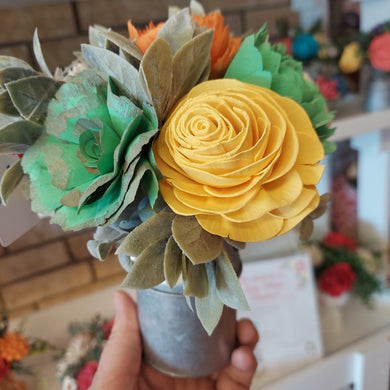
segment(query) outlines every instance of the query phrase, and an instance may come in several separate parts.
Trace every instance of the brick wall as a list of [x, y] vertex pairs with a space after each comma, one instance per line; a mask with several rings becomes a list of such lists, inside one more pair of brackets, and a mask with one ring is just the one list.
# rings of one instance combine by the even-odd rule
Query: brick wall
[[[62, 232], [59, 226], [51, 225], [44, 219], [40, 224], [13, 244], [6, 248], [0, 247], [0, 299], [9, 312], [13, 316], [39, 309], [65, 299], [113, 284], [119, 284], [125, 275], [114, 256], [103, 263], [91, 258], [86, 249], [86, 243], [92, 235], [92, 231], [71, 234]], [[73, 60], [73, 52], [78, 50], [81, 42], [86, 42], [89, 24], [98, 24], [112, 28], [121, 33], [127, 35], [126, 26], [127, 19], [131, 18], [134, 24], [142, 26], [151, 20], [156, 21], [166, 20], [168, 5], [186, 6], [190, 2], [186, 0], [78, 0], [74, 1], [46, 0], [13, 0], [0, 3], [0, 55], [9, 55], [24, 59], [34, 65], [31, 42], [34, 30], [37, 26], [44, 56], [49, 66], [53, 72], [57, 66], [64, 67]], [[275, 34], [276, 30], [275, 25], [278, 18], [287, 18], [294, 24], [298, 23], [299, 15], [291, 10], [289, 0], [203, 0], [202, 4], [208, 12], [220, 8], [234, 35], [240, 35], [248, 31], [256, 31], [266, 20], [271, 34]]]

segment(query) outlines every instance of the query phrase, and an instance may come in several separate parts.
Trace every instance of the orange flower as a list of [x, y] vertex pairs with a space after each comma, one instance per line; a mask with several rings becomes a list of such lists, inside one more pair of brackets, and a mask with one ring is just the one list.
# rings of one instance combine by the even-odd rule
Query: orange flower
[[9, 363], [23, 359], [27, 355], [29, 351], [29, 346], [25, 338], [17, 333], [6, 333], [0, 340], [0, 355], [3, 359]]
[[127, 22], [130, 39], [136, 40], [136, 44], [142, 53], [145, 53], [151, 43], [155, 40], [158, 33], [161, 28], [164, 24], [163, 22], [159, 23], [156, 27], [153, 22], [150, 22], [148, 26], [143, 30], [137, 30], [133, 25], [131, 20]]
[[194, 20], [201, 26], [205, 26], [210, 29], [214, 28], [215, 30], [212, 42], [211, 53], [211, 68], [210, 79], [219, 78], [223, 77], [226, 70], [234, 56], [237, 52], [241, 43], [241, 38], [235, 38], [230, 36], [229, 27], [224, 25], [224, 18], [222, 14], [218, 12], [213, 12], [208, 15], [200, 16], [194, 16]]

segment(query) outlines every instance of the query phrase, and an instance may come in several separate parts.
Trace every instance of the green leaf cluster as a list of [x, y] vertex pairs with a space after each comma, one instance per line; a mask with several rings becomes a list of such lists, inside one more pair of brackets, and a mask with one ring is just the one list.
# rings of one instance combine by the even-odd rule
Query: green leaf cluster
[[[34, 33], [34, 51], [39, 65], [46, 68], [41, 72], [35, 70], [27, 63], [17, 58], [6, 56], [0, 56], [0, 154], [23, 154], [38, 138], [42, 132], [49, 102], [62, 83], [53, 79], [44, 62], [40, 48], [37, 32]], [[1, 203], [6, 204], [13, 192], [22, 180], [24, 173], [18, 160], [4, 174], [0, 182], [0, 197]]]
[[177, 284], [181, 275], [184, 295], [188, 297], [195, 297], [195, 305], [197, 314], [206, 331], [211, 334], [220, 319], [224, 304], [237, 309], [249, 309], [239, 282], [236, 273], [228, 256], [226, 246], [222, 237], [210, 234], [201, 227], [194, 216], [188, 217], [177, 215], [168, 209], [153, 216], [132, 230], [124, 239], [115, 253], [122, 255], [126, 255], [135, 261], [123, 283], [124, 287], [139, 289], [152, 288], [165, 281], [172, 288]]
[[360, 259], [358, 254], [340, 246], [331, 248], [321, 243], [320, 247], [324, 257], [324, 261], [320, 267], [316, 268], [315, 273], [317, 277], [327, 268], [337, 263], [342, 262], [349, 264], [355, 273], [357, 277], [353, 287], [353, 293], [357, 295], [366, 305], [370, 305], [373, 294], [381, 292], [383, 288], [381, 281], [374, 275], [368, 272], [363, 263]]
[[335, 129], [327, 126], [334, 117], [335, 112], [328, 112], [326, 100], [321, 94], [317, 85], [303, 75], [302, 63], [294, 59], [286, 53], [286, 48], [282, 43], [271, 45], [267, 40], [268, 33], [265, 24], [257, 33], [247, 36], [242, 43], [236, 55], [233, 59], [225, 75], [225, 78], [231, 78], [257, 85], [270, 89], [278, 93], [279, 95], [291, 98], [303, 107], [308, 115], [324, 147], [326, 153], [332, 153], [335, 149], [335, 144], [327, 140], [334, 133]]
[[214, 31], [196, 28], [189, 9], [186, 8], [171, 15], [160, 30], [155, 40], [143, 55], [134, 42], [112, 31], [99, 26], [91, 27], [89, 31], [90, 45], [82, 45], [81, 49], [83, 57], [88, 64], [102, 72], [108, 77], [112, 78], [117, 86], [128, 96], [132, 96], [135, 101], [141, 104], [146, 102], [152, 104], [155, 110], [160, 124], [177, 101], [197, 84], [208, 79], [210, 68], [210, 50]]
[[146, 103], [139, 106], [123, 93], [110, 76], [107, 81], [103, 75], [95, 70], [87, 69], [73, 77], [67, 83], [63, 84], [49, 104], [43, 132], [39, 139], [27, 150], [22, 160], [23, 170], [30, 176], [31, 188], [32, 209], [37, 212], [47, 213], [54, 211], [52, 222], [59, 224], [62, 228], [76, 230], [113, 223], [135, 199], [140, 187], [146, 183], [145, 189], [152, 207], [157, 197], [158, 189], [157, 179], [148, 160], [147, 146], [158, 130], [157, 118], [152, 107]]

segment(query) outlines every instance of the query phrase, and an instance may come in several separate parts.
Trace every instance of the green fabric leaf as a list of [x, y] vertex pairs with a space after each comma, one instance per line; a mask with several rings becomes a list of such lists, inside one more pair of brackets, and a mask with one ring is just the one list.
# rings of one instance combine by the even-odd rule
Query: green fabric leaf
[[208, 294], [209, 288], [208, 283], [208, 279], [205, 264], [193, 265], [188, 259], [184, 258], [183, 261], [183, 270], [184, 294], [187, 295], [199, 298], [205, 298]]
[[324, 147], [325, 154], [329, 154], [335, 152], [337, 149], [337, 144], [331, 141], [325, 140], [323, 140], [322, 143]]
[[19, 117], [19, 113], [13, 104], [11, 99], [7, 91], [5, 90], [0, 92], [0, 114], [6, 115], [9, 116], [15, 116]]
[[42, 132], [42, 126], [27, 120], [20, 120], [10, 124], [4, 128], [0, 130], [0, 143], [8, 143], [18, 145], [32, 145], [38, 138]]
[[122, 287], [138, 289], [146, 289], [154, 287], [164, 281], [164, 255], [167, 239], [162, 239], [148, 246], [139, 256], [130, 270], [124, 281], [122, 283]]
[[330, 128], [325, 125], [320, 127], [315, 131], [317, 131], [317, 135], [318, 135], [320, 139], [325, 139], [333, 135], [336, 129], [337, 128]]
[[0, 69], [3, 69], [11, 67], [23, 68], [26, 69], [33, 70], [33, 69], [30, 64], [18, 58], [13, 57], [9, 56], [0, 55]]
[[173, 59], [172, 70], [173, 76], [170, 103], [166, 111], [167, 113], [178, 100], [192, 89], [197, 84], [208, 79], [211, 61], [210, 53], [213, 35], [213, 30], [207, 30], [194, 38], [178, 50]]
[[170, 97], [172, 76], [172, 57], [169, 46], [166, 40], [160, 38], [154, 41], [147, 50], [140, 64], [140, 77], [144, 79], [146, 87], [150, 95], [160, 123], [163, 121]]
[[217, 293], [221, 301], [226, 305], [235, 309], [240, 310], [249, 310], [249, 307], [243, 291], [235, 271], [225, 251], [222, 252], [222, 253], [216, 260], [215, 276], [216, 282]]
[[165, 250], [164, 259], [164, 274], [165, 278], [171, 289], [175, 286], [182, 271], [182, 262], [183, 254], [181, 250], [176, 243], [172, 236], [170, 236], [167, 243]]
[[174, 239], [181, 249], [194, 265], [211, 261], [217, 258], [222, 251], [223, 239], [219, 236], [211, 234], [203, 229], [198, 222], [195, 216], [186, 216], [176, 215], [172, 224], [172, 231]]
[[143, 102], [150, 102], [150, 100], [142, 87], [137, 69], [118, 55], [107, 50], [89, 45], [83, 44], [81, 47], [82, 52], [86, 60], [91, 66], [95, 66], [114, 79], [118, 86], [126, 93], [128, 98], [133, 98], [142, 105]]
[[108, 257], [112, 250], [115, 244], [125, 236], [125, 234], [119, 231], [108, 226], [99, 226], [96, 231], [92, 240], [87, 241], [87, 247], [91, 255], [99, 260], [104, 261]]
[[20, 160], [18, 160], [10, 167], [6, 170], [1, 179], [0, 184], [0, 197], [2, 205], [6, 205], [9, 199], [13, 192], [17, 187], [22, 179], [24, 175], [23, 169], [22, 169]]
[[192, 17], [188, 8], [184, 8], [184, 9], [171, 16], [164, 24], [158, 33], [156, 39], [162, 38], [167, 41], [171, 50], [172, 55], [175, 55], [178, 50], [186, 43], [191, 40], [194, 34], [194, 23]]
[[212, 334], [220, 319], [223, 311], [223, 304], [219, 298], [217, 293], [216, 286], [214, 271], [214, 264], [210, 263], [206, 263], [206, 269], [208, 278], [209, 290], [208, 296], [204, 298], [195, 298], [195, 303], [197, 315], [204, 328], [209, 335]]
[[246, 245], [246, 243], [245, 242], [241, 242], [233, 240], [228, 237], [223, 237], [224, 241], [231, 246], [236, 249], [239, 250], [245, 249]]
[[5, 84], [9, 82], [13, 81], [32, 76], [35, 76], [39, 74], [34, 70], [22, 67], [11, 67], [0, 70], [0, 84], [1, 88], [5, 88]]
[[116, 251], [117, 254], [125, 254], [136, 257], [140, 255], [150, 244], [152, 242], [156, 242], [162, 240], [166, 240], [172, 235], [171, 229], [172, 221], [175, 216], [175, 214], [168, 212], [163, 212], [153, 216], [131, 231], [125, 238]]
[[46, 115], [49, 103], [62, 83], [60, 83], [49, 78], [42, 76], [33, 76], [27, 78], [7, 83], [6, 88], [14, 105], [19, 112], [21, 116], [28, 120], [33, 121], [42, 125]]
[[48, 67], [44, 59], [39, 40], [38, 33], [37, 29], [35, 29], [33, 37], [33, 50], [35, 58], [38, 64], [41, 69], [47, 76], [52, 78], [53, 76]]

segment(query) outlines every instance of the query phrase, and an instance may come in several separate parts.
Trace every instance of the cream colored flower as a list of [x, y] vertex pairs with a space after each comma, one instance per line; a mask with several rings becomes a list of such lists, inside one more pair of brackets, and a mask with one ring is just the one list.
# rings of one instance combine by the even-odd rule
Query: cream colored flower
[[357, 254], [362, 262], [364, 267], [367, 271], [368, 272], [374, 275], [378, 273], [379, 272], [379, 268], [376, 260], [372, 253], [367, 249], [360, 246], [357, 250]]
[[78, 386], [76, 381], [75, 379], [68, 376], [66, 376], [63, 381], [62, 384], [62, 390], [78, 390]]
[[302, 251], [309, 254], [313, 266], [316, 267], [320, 266], [324, 261], [324, 257], [322, 252], [320, 248], [316, 245], [314, 244], [310, 244], [312, 245], [307, 245], [302, 248]]
[[87, 331], [80, 333], [73, 337], [70, 342], [66, 352], [63, 360], [69, 365], [75, 364], [87, 354], [92, 345], [93, 337], [92, 333]]

